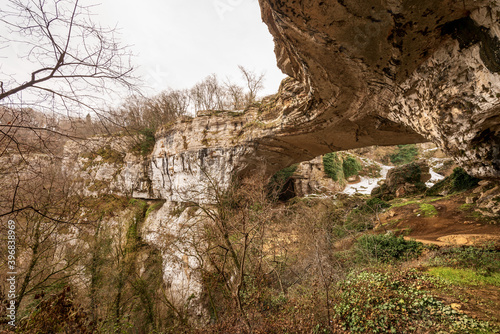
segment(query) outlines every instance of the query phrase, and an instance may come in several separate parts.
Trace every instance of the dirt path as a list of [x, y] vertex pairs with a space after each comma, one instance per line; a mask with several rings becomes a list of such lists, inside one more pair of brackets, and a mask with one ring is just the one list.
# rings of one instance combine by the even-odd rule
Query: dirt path
[[[500, 222], [477, 215], [471, 206], [464, 205], [467, 193], [430, 202], [428, 198], [418, 200], [414, 203], [390, 209], [389, 211], [381, 215], [381, 222], [383, 227], [391, 230], [405, 232], [407, 239], [415, 239], [426, 244], [447, 245], [475, 245], [493, 242], [500, 246]], [[435, 207], [436, 211], [434, 216], [427, 218], [421, 210], [420, 205], [425, 202]]]
[[[412, 239], [427, 244], [434, 244], [439, 246], [462, 245], [482, 245], [492, 243], [500, 250], [500, 221], [483, 217], [475, 212], [474, 205], [465, 205], [469, 192], [433, 201], [433, 198], [422, 198], [408, 199], [409, 204], [393, 208], [380, 215], [381, 221], [381, 228], [405, 235], [405, 239]], [[434, 290], [439, 299], [460, 312], [465, 313], [474, 318], [490, 321], [499, 325], [500, 313], [500, 300], [499, 287], [488, 285], [454, 285]], [[421, 204], [433, 205], [435, 210], [426, 211], [433, 214], [427, 218]], [[428, 210], [433, 208], [427, 206]]]

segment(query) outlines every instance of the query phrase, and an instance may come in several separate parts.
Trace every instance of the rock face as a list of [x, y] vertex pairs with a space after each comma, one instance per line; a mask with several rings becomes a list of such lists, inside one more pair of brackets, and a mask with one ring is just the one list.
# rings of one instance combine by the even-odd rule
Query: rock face
[[222, 186], [227, 185], [231, 177], [258, 173], [268, 176], [290, 164], [310, 160], [325, 153], [374, 145], [390, 145], [434, 141], [472, 175], [483, 178], [500, 179], [500, 48], [499, 1], [389, 1], [371, 0], [360, 3], [352, 0], [294, 1], [260, 0], [263, 18], [275, 40], [278, 66], [291, 77], [284, 80], [278, 93], [242, 113], [226, 112], [204, 112], [194, 119], [184, 120], [158, 133], [151, 165], [152, 196], [177, 201], [198, 196], [208, 179], [216, 180]]
[[321, 156], [308, 161], [300, 163], [293, 177], [294, 188], [296, 196], [302, 197], [313, 194], [333, 194], [343, 190], [345, 186], [335, 181], [326, 175], [324, 169], [323, 160]]
[[500, 218], [500, 184], [492, 182], [484, 181], [480, 181], [480, 187], [474, 191], [473, 197], [477, 195], [477, 202], [476, 200], [477, 207], [477, 211], [486, 216]]
[[427, 140], [435, 142], [458, 161], [473, 176], [500, 179], [500, 77], [500, 30], [499, 19], [500, 3], [496, 1], [367, 0], [362, 2], [351, 0], [301, 1], [260, 0], [263, 18], [275, 40], [278, 66], [295, 81], [301, 92], [296, 95], [296, 108], [283, 118], [280, 139], [297, 150], [318, 154], [351, 146], [394, 143], [400, 144]]
[[155, 198], [152, 189], [150, 178], [150, 161], [144, 157], [130, 152], [134, 142], [134, 138], [125, 137], [94, 137], [84, 141], [70, 141], [65, 144], [61, 168], [63, 172], [72, 174], [74, 181], [78, 183], [82, 194], [88, 196], [97, 196], [105, 194], [111, 194], [128, 197], [148, 199]]
[[[223, 113], [181, 120], [167, 128], [161, 129], [157, 134], [157, 141], [151, 157], [151, 174], [152, 194], [154, 198], [160, 198], [178, 202], [187, 202], [191, 201], [204, 202], [209, 201], [210, 189], [215, 186], [224, 188], [228, 185], [234, 175], [240, 173], [245, 169], [251, 169], [261, 162], [261, 167], [265, 165], [263, 158], [255, 155], [255, 146], [252, 142], [253, 126], [257, 116], [255, 110], [251, 110], [244, 114], [238, 113]], [[255, 156], [255, 160], [247, 160]]]
[[378, 197], [385, 200], [389, 200], [395, 197], [401, 197], [424, 192], [427, 189], [425, 183], [431, 179], [430, 169], [426, 162], [420, 161], [421, 162], [412, 163], [394, 168], [388, 171], [385, 182], [379, 187], [373, 189], [372, 196]]
[[202, 260], [198, 253], [205, 245], [202, 240], [203, 228], [204, 223], [200, 213], [190, 209], [184, 209], [175, 203], [165, 202], [159, 210], [151, 213], [145, 221], [140, 230], [142, 238], [147, 243], [160, 251], [162, 260], [162, 267], [163, 281], [165, 285], [165, 292], [172, 303], [179, 307], [186, 307], [191, 299], [189, 312], [194, 321], [198, 321], [207, 316], [200, 300], [203, 293], [203, 287], [201, 275]]
[[265, 99], [261, 104], [253, 105], [244, 112], [217, 112], [202, 115], [192, 119], [183, 119], [168, 127], [160, 130], [156, 135], [156, 144], [151, 156], [151, 186], [153, 198], [160, 198], [178, 202], [185, 202], [190, 200], [207, 201], [207, 186], [214, 183], [222, 187], [227, 186], [233, 177], [260, 175], [266, 177], [294, 163], [311, 160], [319, 155], [334, 151], [363, 147], [377, 144], [384, 145], [403, 144], [424, 141], [422, 137], [406, 128], [386, 119], [369, 117], [362, 120], [373, 125], [374, 121], [381, 126], [363, 129], [360, 124], [346, 119], [334, 124], [330, 120], [316, 117], [322, 113], [307, 103], [310, 97], [304, 91], [304, 85], [290, 78], [283, 81], [278, 94]]

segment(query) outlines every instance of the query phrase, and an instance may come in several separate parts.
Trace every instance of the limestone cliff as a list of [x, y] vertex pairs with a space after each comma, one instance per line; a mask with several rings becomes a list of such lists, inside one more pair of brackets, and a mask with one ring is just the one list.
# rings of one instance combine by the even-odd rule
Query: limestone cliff
[[277, 95], [266, 98], [260, 105], [254, 105], [243, 113], [221, 112], [206, 113], [193, 119], [181, 121], [159, 132], [152, 160], [152, 182], [155, 197], [170, 198], [177, 201], [201, 192], [201, 185], [208, 175], [223, 185], [228, 183], [232, 176], [259, 173], [269, 176], [292, 163], [307, 161], [327, 152], [377, 145], [389, 145], [433, 141], [441, 147], [471, 174], [484, 178], [500, 179], [500, 92], [499, 17], [500, 3], [496, 1], [363, 1], [291, 1], [261, 0], [262, 16], [275, 40], [278, 65], [290, 78], [284, 80]]
[[69, 141], [65, 144], [61, 168], [64, 172], [72, 175], [74, 182], [78, 183], [82, 194], [88, 196], [96, 196], [108, 194], [137, 198], [153, 198], [150, 177], [150, 160], [133, 152], [134, 137], [125, 136], [117, 136], [115, 137], [95, 137], [82, 141]]
[[456, 1], [370, 0], [361, 2], [350, 0], [299, 1], [260, 0], [263, 18], [275, 40], [278, 65], [284, 72], [295, 79], [301, 87], [301, 93], [295, 95], [298, 105], [282, 123], [281, 139], [297, 150], [319, 153], [355, 146], [430, 140], [441, 146], [473, 175], [488, 178], [500, 178], [500, 111], [499, 107], [500, 85], [499, 75], [500, 65], [499, 15], [500, 5], [499, 1]]
[[[258, 174], [269, 177], [279, 170], [294, 163], [310, 160], [324, 153], [368, 146], [377, 144], [382, 145], [402, 144], [423, 141], [422, 137], [406, 128], [386, 119], [369, 116], [360, 122], [339, 118], [334, 121], [319, 116], [323, 112], [310, 103], [312, 97], [304, 90], [305, 86], [290, 78], [284, 80], [277, 94], [253, 105], [243, 112], [215, 112], [192, 118], [182, 119], [161, 129], [156, 136], [156, 144], [151, 157], [151, 181], [153, 197], [182, 202], [192, 199], [200, 200], [206, 197], [204, 193], [208, 184], [212, 181], [224, 188], [234, 177]], [[378, 124], [370, 128], [367, 124]], [[364, 128], [360, 125], [366, 123]]]
[[[267, 177], [293, 163], [310, 160], [324, 153], [376, 145], [390, 145], [434, 141], [472, 174], [483, 178], [500, 179], [500, 53], [499, 1], [368, 0], [361, 2], [349, 0], [301, 1], [260, 0], [263, 18], [275, 40], [278, 65], [290, 77], [284, 80], [277, 94], [253, 105], [243, 112], [209, 112], [192, 119], [186, 118], [165, 126], [156, 134], [156, 143], [152, 154], [146, 158], [130, 154], [119, 155], [113, 143], [95, 143], [106, 148], [96, 155], [86, 155], [68, 145], [65, 166], [78, 174], [81, 182], [91, 181], [86, 190], [91, 196], [103, 191], [135, 197], [164, 199], [168, 202], [145, 222], [142, 233], [147, 243], [159, 248], [167, 236], [183, 234], [188, 238], [191, 234], [180, 233], [188, 214], [187, 210], [177, 217], [171, 213], [175, 202], [210, 202], [210, 189], [227, 186], [235, 176], [247, 176], [257, 173]], [[199, 279], [189, 274], [197, 265], [194, 257], [161, 249], [163, 257], [163, 277], [167, 285], [185, 295], [201, 291]], [[172, 244], [180, 249], [190, 242], [186, 239]], [[316, 172], [315, 161], [304, 167]], [[307, 192], [298, 184], [298, 192]]]

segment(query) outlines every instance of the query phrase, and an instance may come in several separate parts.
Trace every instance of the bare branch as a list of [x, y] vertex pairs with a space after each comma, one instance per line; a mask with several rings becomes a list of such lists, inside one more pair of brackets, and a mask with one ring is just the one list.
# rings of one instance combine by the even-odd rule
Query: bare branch
[[[52, 107], [73, 112], [75, 106], [96, 111], [114, 91], [133, 90], [135, 86], [135, 80], [130, 62], [131, 55], [127, 48], [120, 47], [115, 37], [116, 33], [115, 29], [104, 29], [93, 23], [90, 14], [91, 5], [82, 5], [79, 0], [64, 1], [8, 0], [8, 5], [0, 9], [1, 22], [9, 32], [9, 36], [5, 43], [9, 47], [20, 46], [19, 49], [25, 52], [18, 57], [29, 62], [28, 68], [39, 63], [39, 68], [31, 72], [28, 80], [20, 81], [13, 79], [8, 81], [0, 80], [0, 105], [7, 106], [22, 105], [26, 106], [44, 101], [44, 105], [52, 104]], [[67, 100], [58, 104], [52, 103], [52, 99], [44, 94], [47, 91], [59, 92], [58, 97]], [[95, 93], [82, 93], [91, 91]]]

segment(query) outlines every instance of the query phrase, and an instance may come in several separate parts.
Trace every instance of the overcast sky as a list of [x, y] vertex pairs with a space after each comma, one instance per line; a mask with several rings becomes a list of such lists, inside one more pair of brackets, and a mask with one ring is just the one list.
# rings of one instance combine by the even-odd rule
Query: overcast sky
[[120, 30], [123, 43], [130, 45], [137, 56], [134, 61], [139, 67], [138, 72], [145, 80], [151, 92], [158, 92], [167, 87], [178, 88], [188, 88], [212, 73], [216, 73], [222, 80], [229, 76], [233, 81], [241, 81], [241, 76], [237, 66], [240, 64], [253, 71], [266, 73], [265, 90], [262, 95], [275, 93], [284, 76], [277, 67], [273, 41], [267, 27], [262, 21], [257, 0], [144, 0], [140, 2], [136, 0], [104, 0], [100, 6], [95, 9], [99, 14], [95, 19], [105, 25], [112, 26], [116, 24]]

